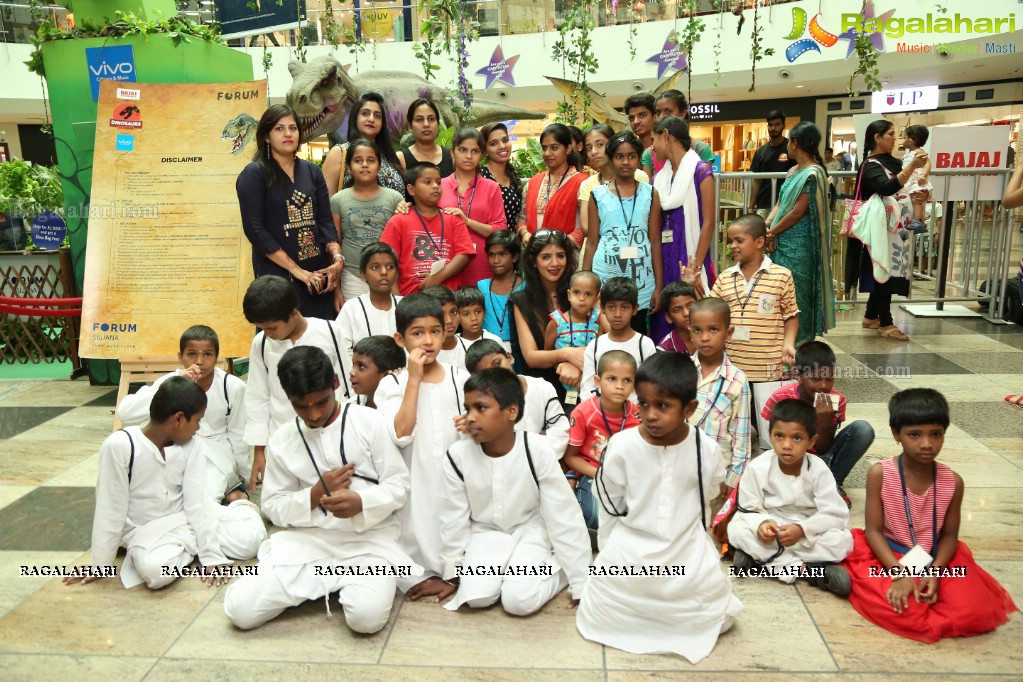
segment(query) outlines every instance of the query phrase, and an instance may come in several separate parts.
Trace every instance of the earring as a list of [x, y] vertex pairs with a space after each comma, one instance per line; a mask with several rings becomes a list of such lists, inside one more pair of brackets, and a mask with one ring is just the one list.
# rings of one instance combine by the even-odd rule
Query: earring
[[270, 147], [268, 143], [265, 149], [265, 151], [267, 160], [269, 160], [271, 156]]

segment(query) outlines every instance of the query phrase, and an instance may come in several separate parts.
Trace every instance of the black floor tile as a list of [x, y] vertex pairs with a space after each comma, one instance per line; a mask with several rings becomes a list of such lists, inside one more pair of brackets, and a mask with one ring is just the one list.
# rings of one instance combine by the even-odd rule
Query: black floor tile
[[880, 376], [901, 377], [922, 374], [970, 374], [974, 372], [932, 352], [892, 352], [881, 354], [853, 354], [853, 357], [861, 362]]
[[997, 341], [1018, 349], [1023, 350], [1023, 334], [1001, 334], [997, 336]]
[[113, 408], [116, 407], [117, 389], [112, 389], [112, 390], [100, 396], [85, 404], [86, 407], [109, 407]]
[[95, 487], [47, 487], [40, 487], [0, 510], [0, 551], [86, 551], [90, 548], [92, 523], [95, 505]]
[[[982, 374], [1023, 374], [1023, 353], [1015, 352], [988, 352], [978, 353], [956, 352], [947, 352], [939, 354], [947, 359], [975, 373]], [[1001, 336], [998, 340], [1003, 341], [1005, 337]]]
[[73, 409], [73, 406], [53, 407], [6, 407], [0, 407], [0, 439], [11, 438]]
[[1023, 438], [1023, 421], [1020, 417], [1020, 407], [1001, 402], [974, 402], [970, 403], [950, 402], [952, 423], [975, 438]]
[[954, 323], [971, 332], [984, 334], [990, 336], [1001, 336], [1013, 334], [1023, 334], [1023, 325], [1011, 324], [1006, 325], [998, 324], [993, 324], [982, 318], [957, 318]]

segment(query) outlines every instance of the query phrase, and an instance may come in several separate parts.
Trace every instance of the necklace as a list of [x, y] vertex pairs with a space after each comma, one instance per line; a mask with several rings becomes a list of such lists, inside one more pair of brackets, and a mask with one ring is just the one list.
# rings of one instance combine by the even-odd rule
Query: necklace
[[551, 186], [552, 177], [550, 171], [547, 171], [547, 176], [545, 200], [544, 199], [543, 206], [544, 210], [539, 212], [544, 213], [553, 193], [555, 193], [560, 189], [567, 177], [572, 167], [568, 166], [561, 176], [561, 177], [556, 188], [552, 191]]

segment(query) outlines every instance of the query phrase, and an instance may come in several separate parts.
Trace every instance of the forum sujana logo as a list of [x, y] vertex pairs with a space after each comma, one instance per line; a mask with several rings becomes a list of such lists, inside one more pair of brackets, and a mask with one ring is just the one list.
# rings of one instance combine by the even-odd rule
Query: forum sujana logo
[[840, 40], [848, 40], [847, 59], [855, 52], [856, 40], [860, 34], [867, 34], [875, 50], [884, 52], [884, 37], [898, 39], [910, 34], [986, 34], [1011, 33], [1016, 30], [1015, 16], [994, 18], [990, 17], [969, 18], [957, 13], [950, 17], [928, 13], [922, 17], [894, 18], [895, 9], [876, 16], [874, 3], [868, 0], [863, 6], [862, 13], [842, 13], [841, 18], [841, 33], [836, 35], [823, 27], [819, 12], [809, 22], [806, 10], [801, 7], [792, 8], [792, 27], [785, 40], [795, 40], [785, 51], [787, 60], [792, 63], [808, 52], [822, 53], [821, 47], [833, 47]]

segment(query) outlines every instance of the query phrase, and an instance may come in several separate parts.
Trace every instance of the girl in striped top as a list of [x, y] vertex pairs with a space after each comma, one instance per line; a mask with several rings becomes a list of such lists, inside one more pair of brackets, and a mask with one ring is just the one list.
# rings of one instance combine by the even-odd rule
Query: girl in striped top
[[937, 462], [950, 420], [948, 402], [934, 389], [918, 388], [899, 392], [889, 401], [890, 423], [894, 437], [904, 450], [901, 456], [874, 464], [868, 472], [865, 530], [854, 529], [854, 550], [844, 562], [852, 580], [851, 604], [866, 619], [898, 635], [932, 644], [944, 637], [971, 636], [991, 631], [1008, 621], [1008, 614], [1018, 610], [1007, 592], [975, 562], [969, 548], [958, 539], [964, 485], [962, 479], [946, 465]]

